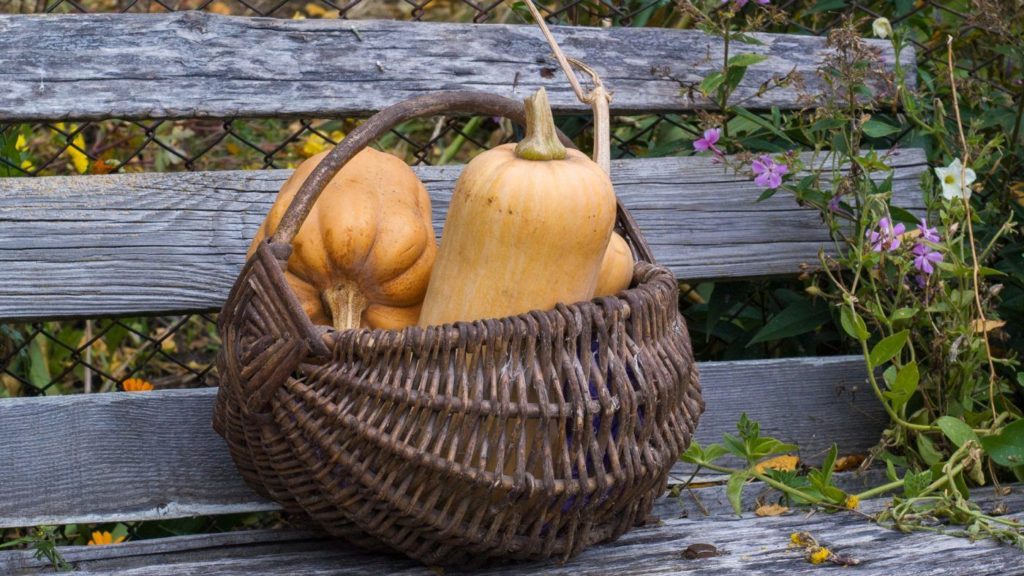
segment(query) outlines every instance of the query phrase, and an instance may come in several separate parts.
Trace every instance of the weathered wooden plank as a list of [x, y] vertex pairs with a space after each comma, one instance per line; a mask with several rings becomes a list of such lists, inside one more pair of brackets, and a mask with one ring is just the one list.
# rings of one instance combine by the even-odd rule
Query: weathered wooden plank
[[[4, 89], [0, 94], [0, 119], [7, 121], [70, 119], [268, 116], [302, 116], [325, 117], [368, 113], [402, 99], [441, 89], [476, 89], [519, 98], [544, 85], [557, 111], [587, 111], [572, 95], [537, 27], [529, 25], [463, 24], [315, 19], [301, 20], [226, 17], [199, 11], [160, 15], [124, 14], [0, 16], [0, 51], [5, 55], [3, 71]], [[614, 94], [613, 112], [677, 111], [708, 106], [706, 99], [689, 96], [704, 77], [721, 68], [722, 40], [698, 31], [619, 27], [615, 28], [551, 27], [566, 53], [585, 61], [596, 69]], [[762, 46], [733, 43], [730, 51], [764, 54], [769, 59], [751, 67], [733, 95], [749, 107], [800, 108], [821, 92], [822, 84], [815, 72], [827, 52], [823, 37], [755, 33]], [[794, 84], [761, 93], [761, 85], [793, 72], [804, 89]], [[894, 55], [888, 41], [867, 40], [891, 71]], [[901, 58], [910, 83], [914, 82], [914, 52], [905, 48]]]
[[[220, 437], [211, 430], [214, 388], [136, 393], [117, 393], [0, 400], [0, 438], [5, 438], [5, 448], [0, 454], [0, 527], [46, 524], [153, 519], [276, 509], [274, 505], [254, 495], [242, 482]], [[742, 411], [761, 422], [763, 432], [800, 445], [804, 456], [813, 461], [832, 441], [839, 443], [845, 453], [862, 452], [875, 443], [887, 419], [875, 400], [863, 391], [854, 393], [863, 380], [863, 365], [857, 357], [702, 363], [700, 368], [708, 408], [697, 432], [702, 443], [719, 441], [723, 433], [732, 431]]]
[[[0, 288], [0, 320], [162, 313], [219, 309], [242, 266], [247, 246], [290, 170], [278, 170], [0, 179], [0, 263], [5, 273]], [[612, 171], [618, 197], [635, 215], [659, 261], [685, 280], [796, 274], [801, 263], [816, 263], [819, 248], [831, 245], [815, 210], [799, 208], [789, 194], [781, 193], [763, 202], [754, 202], [761, 191], [747, 176], [732, 174], [706, 156], [615, 161]], [[910, 209], [923, 206], [918, 177], [927, 168], [922, 150], [901, 150], [893, 157], [895, 202]], [[463, 166], [416, 167], [433, 198], [435, 228], [440, 232], [450, 192]]]
[[[1024, 576], [1021, 552], [1011, 546], [927, 533], [904, 534], [882, 528], [852, 514], [797, 513], [762, 519], [747, 513], [742, 518], [668, 519], [661, 524], [636, 528], [615, 542], [592, 548], [562, 566], [554, 562], [524, 563], [480, 569], [471, 573], [492, 576], [511, 576], [526, 573], [542, 576], [602, 575], [606, 574], [714, 576], [748, 575], [781, 576], [818, 573], [829, 567], [807, 564], [800, 549], [789, 546], [789, 534], [806, 530], [835, 552], [860, 561], [858, 567], [846, 569], [861, 576], [944, 576], [948, 574], [970, 574], [974, 576]], [[178, 537], [134, 542], [105, 547], [61, 547], [60, 552], [82, 575], [113, 574], [140, 576], [164, 576], [181, 574], [228, 575], [288, 573], [346, 576], [389, 574], [431, 576], [437, 572], [398, 556], [365, 553], [309, 533], [267, 530], [250, 532]], [[12, 574], [33, 574], [47, 565], [27, 551], [0, 553], [0, 570]], [[991, 489], [977, 490], [974, 496], [987, 509], [1000, 500], [1012, 513], [1009, 518], [1024, 519], [1024, 487], [1018, 484], [1010, 495], [997, 498]], [[699, 543], [714, 545], [723, 555], [689, 561], [681, 555], [688, 546]], [[867, 510], [876, 510], [883, 502], [866, 502]], [[460, 574], [457, 569], [445, 573]]]

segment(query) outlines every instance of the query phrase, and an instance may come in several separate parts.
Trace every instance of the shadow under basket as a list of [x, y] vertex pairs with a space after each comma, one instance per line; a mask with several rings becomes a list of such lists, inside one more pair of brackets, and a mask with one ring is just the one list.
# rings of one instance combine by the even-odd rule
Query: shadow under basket
[[[429, 565], [476, 565], [491, 559], [566, 559], [597, 543], [613, 540], [648, 517], [655, 499], [665, 490], [669, 470], [690, 441], [703, 407], [690, 340], [678, 306], [678, 283], [672, 272], [642, 259], [635, 266], [632, 287], [618, 295], [505, 318], [395, 331], [367, 329], [338, 331], [312, 324], [283, 276], [291, 245], [271, 239], [261, 244], [245, 266], [218, 320], [223, 345], [217, 361], [221, 379], [213, 426], [227, 441], [234, 461], [248, 484], [260, 494], [281, 504], [286, 511], [305, 515], [329, 533], [363, 547], [396, 550]], [[643, 241], [627, 213], [620, 208], [620, 227], [634, 247]]]

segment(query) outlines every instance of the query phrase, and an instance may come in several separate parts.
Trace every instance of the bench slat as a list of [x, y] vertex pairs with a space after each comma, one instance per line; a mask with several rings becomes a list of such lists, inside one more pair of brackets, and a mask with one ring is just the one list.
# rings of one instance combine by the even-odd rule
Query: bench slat
[[[5, 273], [0, 288], [0, 320], [167, 313], [220, 309], [240, 270], [250, 241], [290, 170], [269, 170], [0, 179], [0, 263]], [[787, 192], [757, 204], [761, 189], [744, 176], [730, 173], [707, 157], [673, 157], [614, 161], [612, 171], [618, 197], [634, 213], [658, 260], [686, 280], [796, 274], [801, 263], [816, 264], [819, 247], [831, 245], [815, 210], [799, 208]], [[895, 155], [894, 194], [896, 204], [913, 209], [923, 207], [918, 178], [927, 168], [923, 151], [911, 148]], [[434, 223], [439, 235], [451, 190], [463, 166], [416, 167], [433, 197]]]
[[[133, 393], [114, 393], [0, 400], [0, 436], [8, 443], [0, 458], [0, 527], [67, 523], [154, 519], [276, 509], [274, 505], [256, 496], [244, 485], [221, 438], [210, 428], [216, 389], [196, 389]], [[863, 360], [854, 357], [701, 363], [700, 368], [708, 408], [697, 434], [700, 443], [719, 442], [723, 433], [735, 431], [735, 424], [743, 410], [760, 422], [763, 432], [800, 445], [804, 456], [813, 462], [835, 441], [845, 453], [863, 452], [876, 442], [887, 420], [877, 401], [865, 390]]]
[[[475, 89], [520, 98], [545, 85], [557, 111], [584, 111], [561, 76], [538, 29], [532, 25], [462, 24], [314, 19], [298, 20], [228, 17], [202, 12], [184, 12], [172, 14], [100, 14], [65, 16], [0, 16], [0, 51], [4, 56], [4, 90], [0, 92], [0, 121], [123, 118], [151, 118], [362, 115], [406, 98], [441, 89]], [[704, 98], [687, 96], [704, 77], [721, 68], [722, 39], [695, 31], [623, 27], [611, 29], [555, 26], [551, 30], [569, 55], [579, 57], [596, 69], [614, 93], [613, 112], [678, 111], [708, 106]], [[764, 45], [732, 44], [731, 51], [765, 54], [769, 59], [752, 67], [733, 95], [750, 108], [801, 108], [810, 101], [791, 86], [758, 93], [763, 83], [794, 71], [804, 85], [803, 94], [820, 95], [822, 84], [814, 72], [826, 52], [824, 38], [810, 36], [754, 34]], [[886, 68], [892, 70], [894, 53], [888, 41], [866, 40], [881, 53]], [[902, 52], [902, 65], [913, 83], [914, 53], [909, 47]]]
[[[859, 576], [944, 576], [948, 574], [970, 574], [974, 576], [1024, 576], [1019, 550], [1009, 545], [922, 532], [907, 534], [882, 528], [854, 514], [796, 514], [762, 519], [748, 513], [742, 517], [664, 518], [662, 524], [637, 528], [612, 543], [593, 547], [564, 565], [553, 562], [521, 563], [473, 571], [485, 576], [512, 576], [527, 573], [542, 576], [574, 576], [582, 574], [713, 576], [738, 576], [750, 574], [769, 576], [816, 575], [828, 567], [807, 564], [803, 551], [789, 546], [791, 532], [808, 531], [834, 552], [862, 562], [851, 570]], [[295, 573], [343, 576], [397, 575], [432, 576], [437, 572], [402, 557], [362, 552], [348, 545], [330, 541], [310, 532], [262, 530], [128, 542], [117, 546], [60, 548], [63, 557], [76, 566], [76, 574], [130, 574], [134, 576], [166, 576], [182, 574], [222, 575]], [[986, 508], [1000, 501], [1012, 512], [1006, 519], [1024, 520], [1024, 489], [1018, 484], [1008, 496], [998, 498], [991, 487], [974, 491], [971, 498]], [[33, 551], [0, 552], [0, 570], [10, 574], [32, 574], [46, 566], [45, 560], [33, 559]], [[690, 544], [709, 544], [726, 553], [716, 557], [688, 560], [681, 555]], [[864, 509], [874, 512], [884, 501], [864, 502]]]

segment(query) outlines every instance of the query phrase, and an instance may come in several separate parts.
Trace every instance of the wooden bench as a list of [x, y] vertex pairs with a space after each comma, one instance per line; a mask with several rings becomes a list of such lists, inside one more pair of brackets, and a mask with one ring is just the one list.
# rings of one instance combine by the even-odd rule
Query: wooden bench
[[[0, 121], [230, 117], [332, 117], [365, 114], [416, 93], [443, 88], [476, 88], [519, 98], [542, 84], [561, 113], [585, 112], [552, 68], [542, 35], [530, 26], [231, 18], [199, 13], [167, 15], [0, 16], [0, 52], [5, 55]], [[289, 170], [268, 170], [4, 179], [0, 183], [0, 320], [11, 321], [207, 311], [219, 309], [243, 262], [246, 247]], [[278, 509], [244, 486], [221, 439], [211, 429], [214, 388], [0, 400], [0, 527], [163, 519]], [[742, 518], [731, 513], [720, 477], [702, 474], [699, 485], [660, 500], [655, 511], [663, 522], [637, 528], [616, 542], [594, 548], [566, 564], [544, 563], [492, 568], [484, 574], [598, 574], [796, 574], [817, 570], [789, 545], [789, 533], [805, 529], [838, 552], [860, 559], [857, 574], [1024, 574], [1018, 551], [990, 543], [921, 533], [906, 535], [884, 529], [853, 515], [797, 512], [770, 519], [750, 514], [760, 488], [747, 489]], [[813, 211], [800, 209], [784, 193], [756, 204], [759, 188], [701, 156], [614, 161], [612, 171], [618, 195], [635, 216], [660, 260], [686, 281], [794, 275], [829, 239]], [[863, 453], [875, 443], [888, 420], [866, 385], [859, 356], [705, 363], [700, 368], [708, 407], [696, 436], [703, 443], [718, 441], [745, 411], [769, 434], [800, 445], [802, 456], [813, 462], [835, 441], [845, 453]], [[133, 541], [113, 546], [60, 548], [62, 556], [82, 573], [179, 574], [434, 574], [401, 557], [368, 554], [305, 530], [258, 530]], [[678, 112], [708, 105], [685, 89], [717, 66], [720, 41], [691, 30], [555, 28], [554, 33], [567, 52], [587, 59], [614, 91], [613, 113]], [[825, 40], [800, 36], [761, 35], [764, 45], [739, 48], [770, 57], [750, 70], [736, 93], [753, 108], [795, 109], [805, 104], [791, 87], [757, 93], [773, 74], [795, 73], [813, 94]], [[927, 168], [922, 150], [902, 150], [895, 156], [894, 197], [904, 207], [921, 208], [918, 177]], [[432, 194], [438, 231], [459, 166], [415, 168]], [[49, 565], [26, 550], [0, 552], [0, 573], [35, 573]], [[682, 553], [695, 542], [712, 544], [725, 554], [691, 560]], [[852, 487], [879, 481], [879, 475], [842, 473], [842, 482]], [[998, 499], [1017, 512], [1024, 501], [1019, 489]], [[673, 478], [680, 484], [692, 471], [680, 463]], [[902, 68], [914, 71], [913, 53], [906, 51]], [[992, 491], [980, 490], [980, 503], [997, 500]]]

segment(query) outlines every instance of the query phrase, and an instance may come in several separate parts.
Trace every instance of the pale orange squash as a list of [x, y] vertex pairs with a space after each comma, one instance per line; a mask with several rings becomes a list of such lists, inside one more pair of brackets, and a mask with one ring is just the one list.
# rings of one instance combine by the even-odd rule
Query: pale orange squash
[[609, 241], [604, 255], [596, 289], [595, 290], [594, 297], [610, 296], [628, 288], [632, 280], [633, 270], [635, 262], [631, 251], [625, 239], [617, 233], [613, 232]]
[[[286, 277], [313, 323], [333, 325], [337, 330], [360, 327], [396, 329], [416, 324], [437, 250], [431, 219], [430, 199], [423, 185], [409, 167], [397, 157], [368, 148], [360, 152], [341, 169], [327, 185], [292, 242], [293, 252], [287, 263]], [[327, 153], [323, 152], [304, 161], [283, 186], [249, 250], [250, 256], [258, 244], [273, 233], [302, 183]]]
[[616, 215], [616, 200], [609, 177], [596, 163], [579, 151], [565, 149], [557, 139], [544, 89], [526, 100], [526, 137], [518, 145], [504, 144], [478, 155], [465, 168], [457, 181], [442, 235], [441, 244], [418, 324], [422, 326], [514, 315], [537, 309], [551, 309], [558, 303], [572, 303], [592, 298]]

